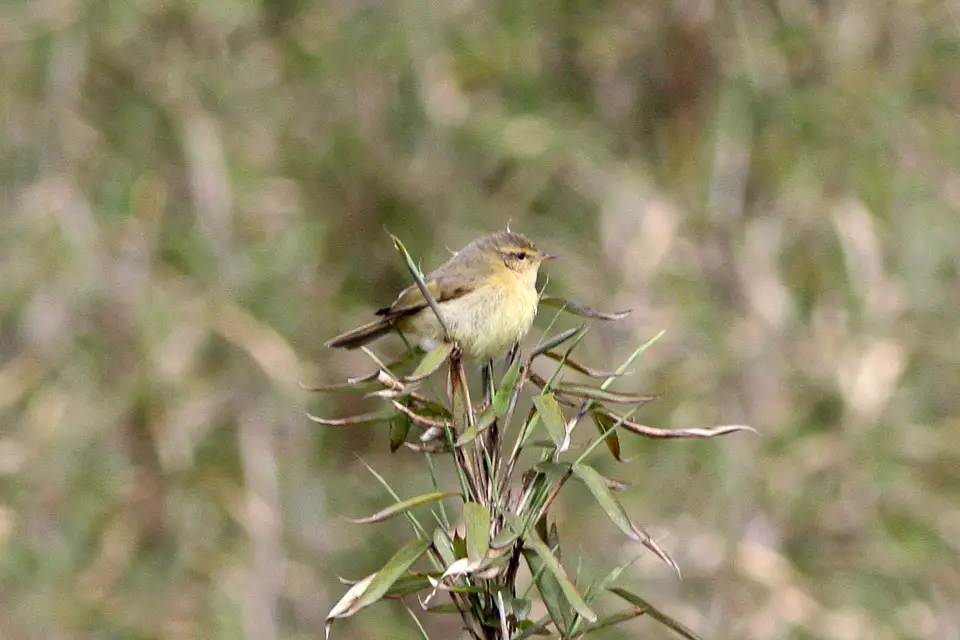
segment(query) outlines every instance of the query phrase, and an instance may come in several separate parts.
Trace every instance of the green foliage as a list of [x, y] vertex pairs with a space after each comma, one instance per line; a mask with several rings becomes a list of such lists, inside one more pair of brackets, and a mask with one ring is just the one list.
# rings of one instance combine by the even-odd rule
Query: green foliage
[[[431, 579], [432, 590], [424, 583], [421, 601], [427, 611], [445, 611], [449, 608], [434, 602], [441, 590], [447, 592], [468, 633], [477, 640], [522, 638], [530, 628], [554, 631], [562, 638], [577, 638], [587, 631], [611, 627], [645, 613], [688, 638], [697, 638], [678, 622], [635, 597], [636, 609], [605, 617], [601, 622], [561, 563], [559, 529], [551, 524], [546, 543], [537, 530], [547, 528], [551, 505], [570, 476], [578, 477], [588, 488], [598, 506], [627, 537], [642, 543], [669, 565], [677, 569], [676, 563], [645, 531], [633, 523], [605, 477], [584, 461], [598, 443], [610, 439], [629, 424], [624, 418], [606, 424], [600, 435], [574, 456], [571, 447], [573, 432], [592, 409], [609, 417], [604, 404], [633, 405], [632, 412], [652, 398], [615, 393], [607, 388], [656, 338], [639, 347], [617, 371], [597, 386], [556, 382], [585, 332], [578, 330], [545, 339], [548, 348], [572, 341], [547, 381], [532, 373], [535, 362], [546, 355], [546, 348], [536, 348], [522, 364], [517, 352], [495, 390], [485, 389], [483, 402], [472, 403], [459, 349], [452, 343], [441, 344], [425, 354], [409, 376], [387, 368], [367, 349], [363, 349], [380, 369], [377, 374], [352, 378], [356, 390], [386, 399], [397, 413], [375, 412], [335, 420], [310, 415], [314, 421], [330, 426], [358, 425], [377, 420], [392, 422], [401, 416], [422, 430], [421, 442], [436, 442], [441, 446], [425, 449], [416, 444], [409, 447], [428, 455], [446, 453], [459, 481], [461, 493], [440, 490], [399, 501], [369, 517], [348, 520], [355, 524], [374, 524], [404, 513], [423, 543], [411, 543], [375, 572], [352, 586], [327, 615], [327, 636], [335, 619], [349, 617], [385, 596], [396, 581], [414, 579], [412, 565], [424, 555], [440, 578]], [[434, 399], [452, 419], [441, 423], [394, 399], [418, 397], [418, 386], [447, 363], [447, 396]], [[433, 511], [430, 521], [438, 523], [431, 537], [423, 534], [433, 526], [416, 518], [411, 509], [457, 495], [462, 499], [461, 516], [455, 524], [443, 509]], [[532, 620], [529, 600], [517, 598], [520, 591], [519, 558], [524, 557], [549, 619]], [[528, 469], [516, 464], [539, 423], [548, 432], [551, 445], [538, 449], [538, 462]], [[731, 427], [722, 429], [633, 431], [652, 437], [709, 437], [750, 428]], [[533, 408], [519, 424], [513, 424], [515, 404], [529, 382], [541, 389], [532, 398]], [[557, 307], [587, 317], [616, 319], [582, 305], [564, 302]], [[414, 279], [423, 282], [418, 269], [399, 239], [393, 239]], [[421, 290], [434, 310], [437, 305], [424, 285]], [[368, 392], [368, 383], [376, 378], [383, 388]], [[348, 385], [332, 385], [323, 391], [349, 389]], [[568, 421], [563, 406], [575, 410]], [[391, 441], [392, 451], [407, 443]], [[605, 580], [608, 589], [612, 583], [615, 570]]]

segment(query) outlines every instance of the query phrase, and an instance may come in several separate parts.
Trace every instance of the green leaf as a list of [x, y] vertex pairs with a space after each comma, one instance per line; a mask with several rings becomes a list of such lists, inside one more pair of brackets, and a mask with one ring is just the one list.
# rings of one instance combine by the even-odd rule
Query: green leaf
[[520, 537], [520, 533], [508, 527], [503, 529], [491, 540], [490, 545], [491, 548], [497, 550], [503, 549], [512, 544]]
[[434, 428], [442, 430], [450, 426], [449, 421], [440, 420], [436, 420], [420, 414], [414, 411], [403, 403], [395, 400], [391, 400], [391, 404], [401, 413], [405, 415], [414, 422], [428, 428]]
[[433, 544], [444, 564], [444, 566], [448, 566], [457, 560], [456, 555], [451, 539], [443, 528], [439, 526], [434, 529], [433, 536]]
[[531, 360], [550, 351], [550, 350], [568, 340], [581, 331], [585, 331], [585, 328], [581, 326], [572, 328], [555, 335], [538, 345], [531, 353], [529, 359]]
[[610, 519], [630, 538], [640, 542], [654, 553], [675, 570], [680, 571], [674, 560], [660, 548], [658, 544], [645, 532], [631, 522], [624, 509], [615, 496], [609, 486], [608, 480], [593, 468], [583, 463], [578, 463], [573, 466], [574, 475], [581, 479]]
[[[551, 616], [545, 616], [534, 623], [524, 621], [519, 624], [519, 633], [513, 636], [510, 640], [525, 640], [535, 635], [550, 635], [547, 630], [551, 621]], [[562, 632], [564, 629], [558, 629]]]
[[460, 609], [454, 604], [448, 602], [447, 604], [433, 605], [425, 609], [426, 613], [439, 614], [460, 614]]
[[356, 608], [358, 610], [378, 601], [399, 578], [404, 575], [411, 565], [419, 559], [430, 547], [432, 543], [430, 539], [418, 539], [409, 543], [402, 548], [376, 573], [372, 581], [359, 599]]
[[615, 567], [598, 582], [585, 592], [585, 600], [592, 605], [611, 587], [628, 568], [637, 562], [639, 555], [634, 557]]
[[542, 601], [550, 618], [563, 638], [570, 623], [572, 612], [568, 613], [569, 606], [562, 594], [558, 580], [547, 568], [544, 562], [532, 548], [524, 548], [522, 552], [538, 590]]
[[528, 532], [524, 537], [525, 545], [532, 549], [540, 559], [547, 570], [556, 579], [560, 589], [566, 600], [577, 613], [588, 621], [593, 622], [597, 619], [596, 615], [583, 599], [570, 579], [547, 545], [533, 532]]
[[528, 620], [532, 608], [532, 604], [531, 599], [519, 597], [508, 597], [505, 598], [505, 602], [510, 613], [511, 613], [519, 620]]
[[548, 476], [564, 476], [570, 472], [571, 465], [568, 463], [561, 463], [549, 461], [544, 461], [536, 464], [534, 467], [536, 470]]
[[503, 418], [507, 413], [517, 382], [519, 378], [522, 365], [520, 358], [516, 357], [510, 367], [505, 374], [494, 396], [492, 407], [497, 418]]
[[688, 640], [702, 640], [702, 638], [678, 621], [663, 613], [654, 607], [648, 602], [639, 596], [631, 592], [621, 588], [613, 588], [609, 591], [615, 594], [622, 598], [631, 604], [644, 610], [647, 615], [661, 623]]
[[494, 423], [497, 418], [493, 406], [488, 406], [481, 414], [478, 418], [476, 423], [465, 430], [458, 438], [456, 444], [457, 447], [462, 447], [476, 439], [478, 435], [490, 427]]
[[580, 364], [572, 359], [567, 355], [561, 354], [554, 351], [549, 351], [542, 354], [550, 359], [563, 364], [567, 367], [577, 372], [592, 378], [601, 378], [618, 377], [626, 374], [618, 374], [614, 372], [604, 371], [593, 369]]
[[412, 425], [412, 421], [409, 416], [403, 413], [397, 413], [390, 423], [390, 439], [389, 444], [390, 452], [393, 453], [399, 449], [405, 441]]
[[583, 463], [573, 466], [574, 475], [584, 482], [600, 506], [608, 516], [626, 535], [635, 540], [640, 539], [633, 524], [629, 519], [625, 510], [610, 489], [606, 480], [601, 474], [591, 467]]
[[410, 403], [416, 405], [419, 412], [426, 416], [430, 417], [443, 418], [449, 421], [452, 417], [451, 412], [442, 404], [430, 400], [421, 396], [411, 396]]
[[429, 579], [430, 577], [437, 578], [440, 574], [435, 572], [433, 573], [422, 573], [408, 574], [398, 579], [390, 588], [384, 597], [391, 598], [398, 598], [425, 590], [430, 589], [432, 585]]
[[566, 422], [564, 418], [560, 407], [552, 393], [549, 393], [533, 397], [533, 402], [536, 407], [539, 414], [543, 420], [549, 434], [555, 445], [559, 447], [564, 442], [566, 435]]
[[629, 621], [645, 614], [646, 610], [639, 608], [635, 608], [605, 616], [597, 620], [597, 622], [587, 625], [577, 633], [576, 637], [582, 636]]
[[466, 502], [463, 506], [463, 515], [466, 526], [466, 538], [467, 556], [472, 567], [478, 567], [486, 556], [490, 546], [490, 513], [488, 508], [475, 502]]
[[630, 395], [599, 388], [583, 385], [569, 384], [563, 383], [556, 387], [556, 392], [571, 396], [586, 398], [601, 402], [607, 402], [615, 404], [632, 404], [640, 406], [660, 397], [656, 395]]
[[595, 424], [608, 449], [617, 461], [622, 461], [619, 438], [615, 430], [616, 422], [606, 414], [598, 411], [592, 411], [591, 414]]
[[634, 361], [666, 333], [662, 330], [643, 344], [638, 347], [616, 371], [602, 383], [600, 388], [607, 389], [619, 376], [623, 375]]
[[402, 514], [416, 507], [436, 502], [451, 497], [459, 496], [461, 494], [454, 492], [436, 492], [434, 493], [420, 495], [397, 503], [370, 516], [364, 518], [354, 519], [346, 518], [347, 521], [354, 524], [368, 524], [381, 522], [397, 515]]
[[443, 342], [429, 351], [421, 360], [412, 374], [404, 379], [407, 382], [413, 382], [424, 379], [432, 374], [440, 368], [450, 355], [453, 349], [454, 345], [448, 342]]

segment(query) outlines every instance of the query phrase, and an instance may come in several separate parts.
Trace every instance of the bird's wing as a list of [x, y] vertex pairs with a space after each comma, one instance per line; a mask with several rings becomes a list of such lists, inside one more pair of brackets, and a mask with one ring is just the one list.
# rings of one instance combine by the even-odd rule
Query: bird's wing
[[[472, 291], [475, 287], [464, 278], [456, 276], [443, 275], [436, 277], [425, 279], [426, 288], [437, 303], [458, 298]], [[394, 302], [388, 307], [383, 308], [377, 311], [377, 315], [392, 317], [409, 314], [419, 310], [427, 306], [427, 302], [417, 285], [413, 284], [402, 291]]]

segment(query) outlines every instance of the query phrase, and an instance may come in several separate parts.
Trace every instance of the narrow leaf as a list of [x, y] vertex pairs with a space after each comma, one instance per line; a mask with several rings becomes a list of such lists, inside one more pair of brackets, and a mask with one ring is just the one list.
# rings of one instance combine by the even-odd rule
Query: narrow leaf
[[433, 538], [433, 543], [434, 547], [439, 554], [445, 566], [448, 566], [456, 560], [456, 555], [450, 537], [442, 527], [439, 526], [434, 529]]
[[650, 402], [658, 398], [658, 395], [630, 395], [589, 386], [562, 383], [556, 387], [556, 392], [571, 396], [593, 399], [597, 401], [618, 404], [642, 405]]
[[[533, 636], [550, 635], [547, 630], [551, 622], [551, 616], [545, 616], [535, 623], [521, 622], [519, 626], [519, 633], [513, 636], [510, 640], [525, 640]], [[561, 633], [564, 630], [560, 629]]]
[[599, 311], [588, 306], [573, 302], [557, 296], [541, 296], [540, 303], [551, 307], [558, 308], [569, 313], [583, 317], [604, 320], [613, 321], [622, 319], [631, 313], [630, 309], [611, 313]]
[[592, 411], [591, 414], [595, 424], [609, 451], [618, 462], [622, 461], [621, 454], [621, 450], [619, 438], [615, 430], [616, 422], [607, 415], [598, 411]]
[[522, 552], [538, 590], [542, 601], [554, 625], [563, 637], [571, 622], [573, 615], [560, 587], [559, 582], [552, 572], [548, 570], [543, 560], [532, 548], [524, 548]]
[[405, 414], [399, 413], [394, 416], [390, 423], [390, 439], [389, 444], [390, 452], [393, 453], [399, 449], [405, 441], [412, 425], [412, 420]]
[[387, 591], [409, 568], [415, 562], [430, 548], [432, 542], [428, 539], [418, 539], [409, 543], [402, 548], [378, 571], [368, 587], [360, 598], [357, 604], [357, 610], [379, 601]]
[[440, 575], [437, 573], [415, 573], [408, 574], [398, 579], [390, 588], [384, 596], [386, 598], [399, 598], [431, 588], [430, 579]]
[[561, 410], [552, 392], [533, 397], [533, 402], [546, 427], [551, 438], [558, 447], [563, 443], [566, 433], [566, 423]]
[[472, 570], [480, 566], [487, 554], [490, 542], [490, 513], [488, 507], [472, 502], [466, 502], [463, 506], [463, 515], [466, 526], [466, 538], [467, 556]]
[[497, 418], [503, 418], [506, 414], [509, 408], [510, 402], [520, 375], [522, 364], [518, 356], [505, 374], [501, 381], [500, 385], [495, 394], [492, 405]]
[[578, 633], [577, 637], [585, 635], [629, 621], [645, 614], [647, 611], [642, 608], [635, 608], [605, 616], [597, 620], [597, 622], [587, 625]]
[[411, 400], [419, 412], [428, 417], [442, 418], [448, 420], [452, 418], [450, 411], [443, 405], [433, 401], [418, 394], [411, 394]]
[[330, 419], [317, 416], [308, 413], [307, 417], [312, 421], [327, 426], [351, 426], [361, 424], [365, 424], [388, 421], [395, 415], [393, 411], [389, 409], [338, 419]]
[[617, 369], [613, 375], [609, 377], [602, 383], [600, 388], [604, 389], [608, 389], [609, 387], [617, 377], [622, 375], [627, 371], [629, 366], [641, 355], [664, 335], [665, 331], [662, 330], [637, 348]]
[[466, 445], [475, 440], [478, 435], [490, 427], [497, 419], [493, 406], [488, 406], [481, 414], [478, 418], [476, 423], [467, 428], [459, 437], [455, 443], [458, 448]]
[[520, 533], [508, 527], [503, 529], [491, 540], [490, 545], [491, 549], [496, 550], [501, 550], [511, 545], [519, 538]]
[[598, 618], [583, 599], [570, 579], [547, 545], [534, 532], [528, 532], [524, 539], [526, 545], [533, 549], [542, 561], [546, 569], [555, 577], [564, 596], [573, 609], [581, 616], [592, 623]]
[[639, 596], [625, 589], [617, 587], [610, 589], [610, 592], [617, 595], [636, 607], [642, 608], [650, 617], [658, 621], [688, 640], [702, 640], [702, 638], [680, 622], [665, 614], [654, 607], [648, 602]]
[[561, 463], [549, 461], [544, 461], [535, 465], [534, 468], [538, 471], [549, 476], [564, 476], [569, 473], [571, 465], [567, 463]]
[[582, 463], [573, 466], [573, 474], [585, 484], [600, 506], [614, 524], [629, 537], [635, 540], [639, 539], [636, 533], [634, 525], [631, 523], [625, 510], [610, 489], [606, 480], [600, 473], [588, 465]]
[[616, 377], [627, 374], [626, 372], [621, 374], [615, 372], [603, 371], [587, 367], [561, 354], [554, 351], [549, 351], [543, 354], [543, 355], [557, 362], [561, 362], [569, 368], [577, 372], [592, 378], [603, 378]]
[[424, 379], [432, 374], [439, 369], [449, 356], [453, 349], [454, 345], [448, 342], [443, 342], [429, 351], [421, 360], [412, 374], [404, 379], [407, 382], [413, 382]]
[[433, 419], [415, 412], [399, 401], [393, 400], [390, 402], [400, 411], [408, 417], [414, 422], [420, 425], [439, 429], [443, 429], [450, 426], [448, 422]]
[[424, 609], [427, 613], [440, 614], [461, 614], [460, 609], [454, 604], [448, 603], [432, 606]]
[[639, 556], [634, 556], [633, 558], [615, 567], [590, 589], [585, 593], [585, 598], [590, 605], [594, 604], [619, 578], [623, 573], [639, 559]]
[[347, 521], [354, 524], [370, 524], [384, 521], [397, 515], [402, 514], [416, 507], [437, 502], [444, 499], [461, 495], [455, 492], [436, 492], [434, 493], [420, 495], [394, 504], [370, 516], [356, 519], [346, 518]]
[[531, 360], [548, 352], [571, 338], [579, 332], [586, 329], [582, 327], [574, 327], [564, 331], [548, 339], [537, 346], [530, 354], [529, 359]]
[[674, 560], [660, 548], [650, 536], [631, 522], [624, 509], [609, 487], [606, 479], [598, 472], [590, 466], [581, 463], [575, 465], [573, 469], [575, 475], [582, 480], [607, 515], [628, 537], [642, 543], [675, 570], [679, 570]]

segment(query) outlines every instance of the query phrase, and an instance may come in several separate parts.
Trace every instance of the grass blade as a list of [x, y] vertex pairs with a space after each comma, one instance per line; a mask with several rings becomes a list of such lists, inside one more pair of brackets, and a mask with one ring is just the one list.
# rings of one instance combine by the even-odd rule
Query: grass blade
[[346, 518], [347, 521], [353, 524], [369, 524], [381, 522], [406, 512], [416, 507], [437, 502], [444, 499], [452, 497], [457, 497], [461, 494], [454, 492], [437, 492], [421, 495], [396, 503], [370, 516], [355, 519], [351, 518]]
[[529, 357], [530, 361], [541, 355], [547, 354], [550, 350], [568, 340], [581, 331], [585, 331], [585, 327], [581, 326], [572, 328], [564, 331], [548, 339], [544, 342], [536, 347], [531, 353]]
[[658, 556], [667, 564], [679, 572], [679, 568], [674, 560], [659, 547], [648, 534], [631, 522], [625, 510], [610, 488], [606, 479], [601, 474], [591, 467], [585, 464], [580, 463], [573, 466], [573, 473], [585, 484], [599, 504], [614, 524], [630, 538], [640, 542]]
[[617, 595], [636, 607], [642, 608], [650, 617], [660, 622], [681, 636], [689, 640], [704, 640], [699, 636], [680, 622], [661, 612], [641, 597], [625, 589], [617, 587], [610, 589], [610, 592]]
[[598, 388], [586, 385], [582, 385], [562, 383], [555, 388], [557, 393], [561, 393], [566, 395], [584, 398], [588, 398], [596, 401], [617, 404], [644, 405], [660, 397], [657, 395], [630, 395]]
[[586, 603], [550, 549], [534, 531], [528, 531], [524, 538], [525, 545], [529, 546], [541, 560], [545, 568], [556, 579], [560, 589], [569, 605], [581, 616], [591, 622], [596, 621], [597, 615]]

